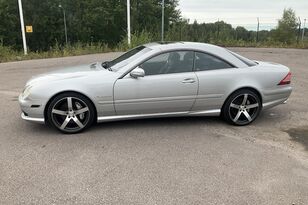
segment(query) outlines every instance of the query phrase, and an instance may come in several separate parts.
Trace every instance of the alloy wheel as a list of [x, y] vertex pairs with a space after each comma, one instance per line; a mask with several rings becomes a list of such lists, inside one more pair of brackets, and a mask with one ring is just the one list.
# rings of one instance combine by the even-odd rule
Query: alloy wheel
[[51, 119], [54, 125], [59, 129], [65, 132], [77, 132], [83, 129], [88, 124], [90, 117], [90, 110], [87, 104], [82, 100], [76, 97], [64, 97], [57, 101], [54, 105], [51, 110]]
[[258, 99], [253, 95], [247, 93], [243, 93], [234, 98], [231, 102], [231, 103], [229, 107], [229, 114], [230, 118], [233, 122], [234, 123], [238, 125], [244, 125], [248, 124], [254, 120], [257, 116], [259, 112], [260, 106]]

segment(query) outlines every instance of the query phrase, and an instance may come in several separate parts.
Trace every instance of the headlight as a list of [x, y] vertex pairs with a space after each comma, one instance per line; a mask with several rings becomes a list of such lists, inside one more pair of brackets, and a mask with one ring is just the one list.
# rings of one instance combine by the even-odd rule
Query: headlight
[[32, 86], [28, 86], [24, 88], [22, 96], [24, 99], [28, 97], [29, 96], [31, 92], [30, 93]]

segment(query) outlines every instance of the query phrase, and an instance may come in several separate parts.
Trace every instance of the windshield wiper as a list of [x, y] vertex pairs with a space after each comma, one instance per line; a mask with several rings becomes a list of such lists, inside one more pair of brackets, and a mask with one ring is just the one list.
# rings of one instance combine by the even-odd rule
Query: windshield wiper
[[102, 63], [102, 67], [106, 69], [110, 68], [109, 67], [108, 63], [110, 62], [108, 61], [106, 61]]
[[112, 71], [112, 69], [109, 64], [109, 61], [106, 61], [102, 63], [102, 67], [109, 70], [110, 71]]

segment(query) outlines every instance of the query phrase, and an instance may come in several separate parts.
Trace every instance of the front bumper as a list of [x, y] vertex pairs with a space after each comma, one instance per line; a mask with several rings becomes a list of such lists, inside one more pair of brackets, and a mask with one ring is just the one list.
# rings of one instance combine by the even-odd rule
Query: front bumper
[[25, 120], [42, 124], [45, 123], [44, 114], [44, 108], [43, 104], [39, 100], [35, 100], [23, 99], [22, 95], [20, 95], [19, 98], [19, 103], [22, 111], [21, 118]]
[[46, 123], [45, 122], [44, 118], [35, 118], [27, 116], [26, 117], [26, 113], [22, 112], [21, 117], [23, 119], [27, 121], [34, 122], [42, 124]]

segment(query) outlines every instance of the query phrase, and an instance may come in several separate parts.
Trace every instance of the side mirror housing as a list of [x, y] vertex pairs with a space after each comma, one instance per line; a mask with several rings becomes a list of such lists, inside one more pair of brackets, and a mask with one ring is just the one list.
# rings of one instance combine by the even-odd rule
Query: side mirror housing
[[134, 78], [144, 77], [145, 75], [145, 73], [143, 69], [139, 67], [136, 67], [135, 69], [130, 72], [130, 76]]

